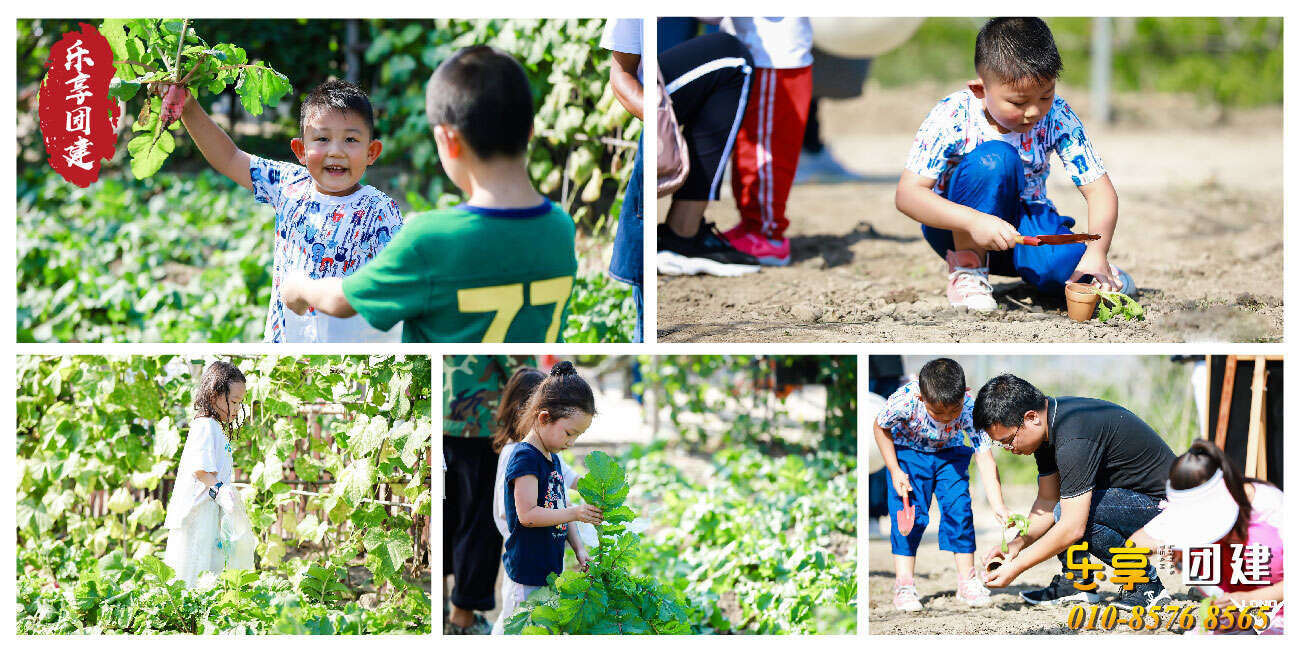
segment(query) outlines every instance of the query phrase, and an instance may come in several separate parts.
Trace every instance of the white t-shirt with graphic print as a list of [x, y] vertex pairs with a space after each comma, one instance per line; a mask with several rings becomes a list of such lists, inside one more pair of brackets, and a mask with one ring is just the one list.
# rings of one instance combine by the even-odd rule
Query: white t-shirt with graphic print
[[402, 226], [402, 217], [397, 202], [372, 186], [365, 185], [352, 194], [340, 197], [322, 194], [317, 190], [306, 168], [302, 166], [253, 156], [249, 167], [256, 201], [271, 205], [275, 211], [275, 225], [272, 292], [263, 340], [273, 343], [397, 343], [401, 341], [401, 324], [383, 332], [371, 326], [359, 315], [342, 319], [318, 313], [313, 309], [300, 316], [284, 308], [280, 292], [281, 281], [290, 277], [328, 278], [349, 276], [384, 249]]
[[992, 440], [984, 431], [976, 428], [973, 422], [974, 399], [969, 392], [965, 393], [961, 414], [949, 423], [939, 423], [932, 418], [920, 398], [919, 383], [914, 380], [901, 387], [887, 399], [884, 407], [878, 412], [877, 423], [882, 429], [890, 433], [894, 445], [928, 453], [955, 447], [968, 447], [977, 452], [992, 449]]
[[[1046, 193], [1046, 183], [1050, 168], [1050, 153], [1055, 151], [1077, 187], [1097, 180], [1106, 173], [1103, 163], [1084, 131], [1082, 123], [1063, 98], [1057, 95], [1047, 115], [1028, 132], [1002, 134], [987, 119], [983, 100], [978, 98], [967, 88], [943, 98], [930, 112], [916, 134], [904, 168], [925, 178], [938, 179], [950, 166], [981, 143], [1000, 139], [1015, 147], [1024, 165], [1026, 182], [1021, 198], [1028, 204], [1040, 203], [1054, 208]], [[941, 191], [940, 184], [936, 184], [935, 192]]]

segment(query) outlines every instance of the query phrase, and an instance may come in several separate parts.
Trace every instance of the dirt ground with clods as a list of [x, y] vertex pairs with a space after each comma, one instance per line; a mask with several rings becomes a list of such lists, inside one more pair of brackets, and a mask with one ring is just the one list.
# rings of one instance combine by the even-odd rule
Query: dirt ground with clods
[[[895, 572], [888, 536], [888, 520], [884, 520], [883, 538], [874, 534], [869, 543], [869, 600], [868, 625], [870, 634], [1104, 634], [1101, 630], [1072, 630], [1067, 623], [1069, 606], [1049, 605], [1033, 606], [1022, 600], [1018, 592], [1045, 587], [1060, 570], [1059, 562], [1050, 560], [1031, 568], [1005, 588], [992, 589], [992, 604], [986, 607], [968, 607], [956, 598], [957, 573], [951, 553], [938, 550], [937, 525], [940, 515], [936, 505], [931, 511], [931, 522], [917, 555], [915, 581], [924, 609], [915, 613], [898, 612], [892, 606]], [[976, 563], [990, 549], [1000, 544], [998, 528], [981, 489], [971, 491], [977, 536]], [[1004, 495], [1012, 511], [1022, 512], [1034, 499], [1034, 488], [1025, 486], [1004, 486]], [[1161, 580], [1179, 608], [1198, 603], [1190, 599], [1177, 574], [1160, 571]], [[1109, 582], [1101, 586], [1102, 607], [1119, 596], [1118, 588]], [[1114, 632], [1133, 633], [1126, 623], [1120, 622]], [[1161, 629], [1159, 634], [1170, 634], [1169, 630]], [[1142, 634], [1157, 634], [1153, 630]]]
[[[735, 278], [660, 276], [658, 284], [658, 336], [660, 341], [965, 342], [1279, 342], [1283, 337], [1282, 112], [1280, 107], [1235, 111], [1222, 123], [1216, 111], [1187, 96], [1121, 95], [1115, 98], [1117, 121], [1111, 126], [1092, 123], [1087, 91], [1060, 91], [1082, 117], [1120, 196], [1120, 217], [1109, 260], [1134, 276], [1146, 320], [1074, 323], [1065, 316], [1063, 297], [1041, 295], [1014, 278], [991, 277], [1000, 309], [992, 314], [958, 312], [945, 299], [946, 266], [924, 241], [918, 224], [894, 209], [894, 189], [916, 129], [936, 100], [956, 89], [935, 84], [888, 90], [872, 84], [860, 99], [822, 102], [823, 137], [839, 161], [864, 178], [853, 183], [795, 185], [788, 203], [792, 265]], [[1086, 204], [1054, 157], [1047, 191], [1061, 213], [1078, 219], [1075, 232], [1086, 231]], [[739, 220], [731, 197], [727, 193], [706, 215], [725, 231]], [[661, 221], [669, 204], [664, 198], [657, 207]]]

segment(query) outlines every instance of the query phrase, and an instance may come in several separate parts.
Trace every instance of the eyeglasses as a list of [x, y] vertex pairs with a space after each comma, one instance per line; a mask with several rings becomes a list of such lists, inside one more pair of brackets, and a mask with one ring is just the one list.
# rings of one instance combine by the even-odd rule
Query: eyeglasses
[[995, 444], [1004, 449], [1010, 451], [1014, 451], [1014, 441], [1019, 432], [1023, 427], [1023, 422], [1022, 425], [1018, 427], [1013, 431], [1012, 436], [1008, 438], [1005, 442], [995, 439], [990, 436], [990, 438]]

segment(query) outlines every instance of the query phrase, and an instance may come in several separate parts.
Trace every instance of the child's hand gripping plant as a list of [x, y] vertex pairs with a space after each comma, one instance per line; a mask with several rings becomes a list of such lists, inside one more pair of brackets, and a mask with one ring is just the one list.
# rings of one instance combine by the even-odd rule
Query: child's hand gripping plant
[[1122, 316], [1126, 320], [1144, 320], [1144, 310], [1136, 300], [1122, 293], [1097, 289], [1096, 293], [1101, 297], [1101, 301], [1098, 305], [1097, 312], [1097, 317], [1099, 321], [1104, 323], [1116, 316]]
[[597, 450], [586, 457], [588, 472], [579, 482], [577, 487], [585, 501], [603, 509], [605, 522], [596, 527], [599, 538], [586, 574], [573, 570], [548, 576], [548, 585], [533, 593], [505, 625], [506, 634], [688, 634], [692, 632], [685, 605], [675, 591], [651, 578], [631, 575], [626, 568], [631, 558], [640, 553], [637, 534], [626, 531], [626, 523], [634, 519], [636, 513], [624, 503], [630, 489], [623, 470], [610, 456]]
[[249, 63], [244, 49], [224, 43], [211, 46], [190, 27], [188, 19], [107, 19], [98, 27], [112, 48], [116, 73], [109, 95], [124, 102], [130, 101], [144, 88], [145, 98], [132, 129], [137, 135], [127, 145], [134, 177], [142, 179], [156, 174], [176, 145], [170, 131], [175, 130], [188, 96], [200, 88], [217, 95], [233, 83], [245, 110], [252, 115], [261, 115], [264, 105], [274, 105], [292, 89], [287, 77], [263, 63]]

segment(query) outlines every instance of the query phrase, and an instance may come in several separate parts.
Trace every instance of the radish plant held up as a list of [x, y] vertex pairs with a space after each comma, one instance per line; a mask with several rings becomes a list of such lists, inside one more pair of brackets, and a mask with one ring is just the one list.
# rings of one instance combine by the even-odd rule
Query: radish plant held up
[[266, 105], [275, 105], [291, 88], [288, 78], [264, 63], [250, 63], [244, 49], [229, 43], [210, 45], [190, 27], [188, 19], [107, 19], [98, 27], [113, 50], [116, 76], [110, 90], [110, 97], [129, 102], [143, 91], [144, 100], [132, 129], [135, 135], [127, 145], [134, 177], [142, 179], [155, 175], [176, 145], [173, 136], [186, 98], [185, 89], [193, 93], [201, 89], [216, 95], [233, 83], [245, 110], [252, 115], [260, 115]]
[[648, 577], [636, 576], [627, 570], [629, 561], [640, 552], [637, 534], [626, 530], [626, 524], [635, 518], [635, 512], [624, 503], [629, 491], [623, 469], [607, 454], [596, 450], [586, 457], [588, 472], [579, 482], [577, 488], [585, 500], [603, 510], [604, 522], [596, 527], [599, 537], [586, 573], [571, 570], [549, 576], [546, 586], [533, 593], [505, 625], [506, 634], [688, 634], [692, 632], [685, 605], [675, 590]]

